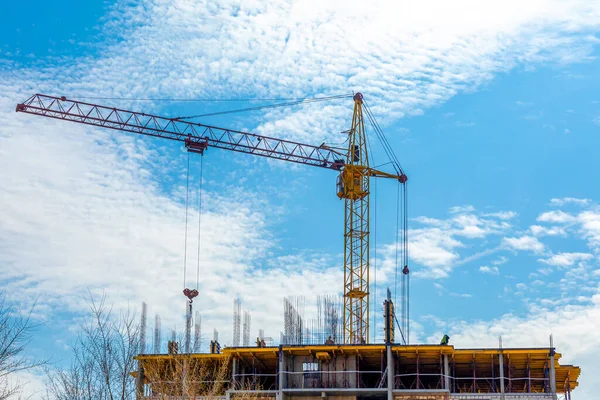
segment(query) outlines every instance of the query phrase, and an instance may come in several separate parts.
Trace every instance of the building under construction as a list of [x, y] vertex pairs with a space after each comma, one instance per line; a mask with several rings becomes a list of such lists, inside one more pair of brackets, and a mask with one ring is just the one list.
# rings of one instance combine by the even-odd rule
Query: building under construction
[[[374, 344], [370, 345], [284, 345], [269, 347], [230, 347], [217, 354], [179, 354], [139, 355], [137, 359], [139, 363], [138, 378], [140, 385], [139, 399], [220, 397], [224, 398], [247, 397], [272, 398], [276, 400], [304, 400], [331, 397], [335, 400], [352, 400], [366, 398], [396, 400], [489, 399], [556, 400], [559, 393], [564, 399], [570, 399], [571, 391], [577, 387], [580, 367], [559, 364], [561, 355], [552, 348], [519, 348], [457, 349], [449, 345], [395, 345]], [[200, 386], [193, 371], [212, 371], [197, 374], [203, 380]]]
[[[306, 322], [303, 314], [304, 298], [284, 298], [284, 331], [278, 346], [268, 346], [272, 339], [264, 340], [262, 329], [253, 346], [239, 346], [241, 304], [237, 299], [234, 304], [233, 346], [221, 349], [216, 334], [211, 343], [209, 353], [177, 352], [178, 344], [170, 341], [167, 354], [141, 354], [137, 357], [139, 369], [137, 373], [138, 399], [190, 399], [211, 397], [224, 399], [239, 398], [255, 398], [279, 400], [308, 400], [312, 399], [353, 400], [365, 399], [394, 400], [506, 399], [533, 400], [570, 399], [572, 390], [577, 387], [580, 367], [560, 364], [561, 354], [555, 352], [551, 338], [548, 348], [502, 348], [501, 341], [498, 348], [474, 349], [459, 349], [447, 344], [433, 345], [408, 345], [400, 328], [400, 343], [394, 343], [395, 329], [400, 324], [395, 319], [393, 303], [389, 296], [384, 303], [384, 344], [336, 344], [344, 339], [338, 323], [338, 311], [342, 303], [333, 296], [319, 296], [317, 303], [317, 319]], [[199, 348], [197, 328], [193, 348]], [[247, 331], [251, 328], [245, 322], [243, 331]]]

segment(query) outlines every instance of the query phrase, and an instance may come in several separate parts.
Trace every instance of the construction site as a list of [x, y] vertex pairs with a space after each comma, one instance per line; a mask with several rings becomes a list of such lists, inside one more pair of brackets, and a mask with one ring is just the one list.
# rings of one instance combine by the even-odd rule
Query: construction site
[[[133, 374], [138, 399], [242, 399], [305, 400], [315, 399], [348, 400], [445, 400], [458, 399], [570, 400], [572, 391], [577, 388], [581, 368], [560, 363], [561, 353], [556, 350], [550, 335], [547, 347], [504, 348], [500, 337], [495, 348], [455, 348], [446, 334], [436, 343], [412, 343], [410, 339], [410, 281], [406, 175], [362, 94], [356, 92], [350, 96], [334, 96], [311, 99], [309, 103], [349, 97], [353, 103], [351, 121], [343, 132], [347, 137], [344, 147], [307, 144], [191, 122], [186, 117], [169, 118], [37, 93], [16, 106], [16, 112], [182, 142], [188, 153], [188, 187], [189, 185], [189, 153], [201, 156], [211, 147], [332, 170], [338, 174], [335, 193], [344, 204], [343, 261], [344, 281], [339, 283], [339, 295], [321, 295], [316, 298], [316, 315], [306, 317], [305, 297], [285, 297], [283, 301], [281, 325], [284, 329], [273, 339], [261, 329], [256, 337], [252, 336], [250, 312], [242, 311], [241, 300], [233, 298], [232, 339], [228, 346], [221, 345], [216, 328], [208, 346], [202, 344], [201, 316], [193, 307], [202, 285], [182, 289], [187, 302], [185, 330], [180, 336], [172, 330], [164, 347], [160, 316], [155, 316], [153, 330], [149, 328], [146, 305], [142, 310], [140, 346], [136, 370]], [[371, 300], [370, 267], [372, 256], [370, 246], [370, 182], [372, 178], [393, 180], [398, 183], [396, 257], [396, 271], [400, 285], [398, 305], [389, 290], [382, 304]], [[389, 161], [387, 172], [371, 167], [369, 162], [370, 144], [364, 126], [370, 124]], [[186, 242], [187, 238], [187, 201], [186, 197]], [[147, 337], [146, 331], [154, 331], [152, 337]], [[376, 326], [382, 326], [382, 332], [376, 332]]]

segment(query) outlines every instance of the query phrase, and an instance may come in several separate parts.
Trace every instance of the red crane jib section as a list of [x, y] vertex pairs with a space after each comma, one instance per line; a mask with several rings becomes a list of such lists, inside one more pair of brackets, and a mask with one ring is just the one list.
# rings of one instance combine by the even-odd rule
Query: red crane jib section
[[322, 145], [316, 146], [202, 124], [184, 121], [180, 119], [162, 117], [144, 113], [125, 110], [57, 97], [40, 94], [36, 94], [16, 107], [16, 111], [41, 116], [151, 136], [184, 142], [189, 151], [202, 154], [208, 147], [213, 147], [325, 168], [339, 170], [343, 168], [345, 152]]

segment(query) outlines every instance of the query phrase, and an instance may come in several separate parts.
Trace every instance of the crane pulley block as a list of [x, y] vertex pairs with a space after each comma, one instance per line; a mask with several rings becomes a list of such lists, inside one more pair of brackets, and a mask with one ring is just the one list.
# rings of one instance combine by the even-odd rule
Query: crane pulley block
[[197, 153], [203, 155], [204, 151], [208, 148], [208, 140], [206, 137], [204, 141], [195, 141], [190, 138], [186, 138], [184, 142], [185, 146], [189, 152]]

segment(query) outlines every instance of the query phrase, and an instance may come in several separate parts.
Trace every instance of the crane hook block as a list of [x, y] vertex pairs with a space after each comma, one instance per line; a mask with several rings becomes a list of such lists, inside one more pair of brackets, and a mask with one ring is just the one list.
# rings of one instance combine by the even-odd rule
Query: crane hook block
[[198, 290], [194, 289], [191, 290], [187, 288], [186, 287], [183, 291], [183, 294], [190, 300], [190, 304], [193, 300], [193, 298], [197, 297], [199, 294]]
[[189, 138], [188, 138], [184, 141], [186, 149], [190, 152], [201, 154], [203, 155], [204, 151], [208, 148], [208, 140], [202, 141], [194, 141]]
[[408, 178], [406, 174], [402, 173], [399, 177], [399, 179], [398, 177], [399, 182], [403, 184], [407, 182]]

